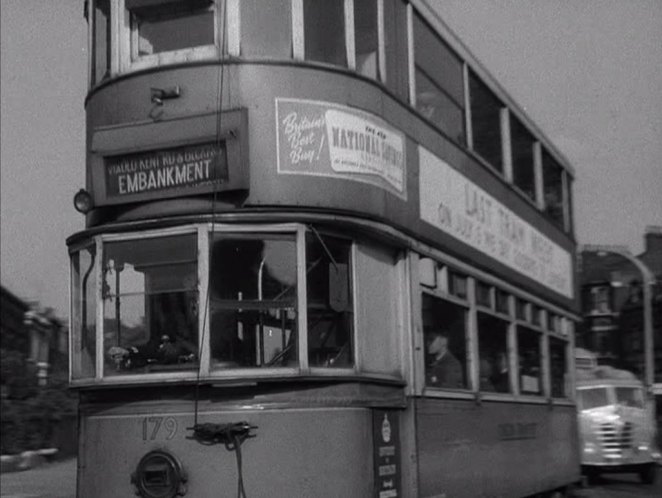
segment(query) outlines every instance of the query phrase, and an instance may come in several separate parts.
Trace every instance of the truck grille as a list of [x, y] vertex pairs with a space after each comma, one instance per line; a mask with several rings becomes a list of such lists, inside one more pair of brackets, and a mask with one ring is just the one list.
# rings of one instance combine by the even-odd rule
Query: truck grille
[[606, 457], [618, 458], [623, 456], [623, 450], [632, 448], [633, 436], [633, 428], [632, 423], [628, 422], [615, 424], [613, 423], [605, 423], [601, 424], [598, 430], [598, 436], [603, 450]]

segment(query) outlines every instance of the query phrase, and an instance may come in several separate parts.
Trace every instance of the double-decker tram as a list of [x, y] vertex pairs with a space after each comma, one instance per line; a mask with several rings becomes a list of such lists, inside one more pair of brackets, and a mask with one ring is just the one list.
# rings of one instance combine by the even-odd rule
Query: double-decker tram
[[86, 102], [87, 128], [86, 183], [74, 200], [86, 217], [86, 228], [68, 239], [72, 270], [71, 383], [80, 395], [78, 493], [80, 497], [347, 497], [453, 497], [558, 495], [579, 478], [576, 411], [573, 402], [573, 324], [577, 318], [571, 199], [572, 168], [559, 152], [461, 44], [424, 0], [91, 0], [86, 4], [90, 47], [90, 87]]

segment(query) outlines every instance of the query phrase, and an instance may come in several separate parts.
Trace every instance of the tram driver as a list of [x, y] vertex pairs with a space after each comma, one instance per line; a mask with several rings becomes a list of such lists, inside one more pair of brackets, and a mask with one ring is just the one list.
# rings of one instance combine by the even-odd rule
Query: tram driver
[[463, 380], [462, 367], [459, 361], [451, 352], [448, 347], [448, 336], [440, 329], [434, 329], [427, 334], [427, 352], [429, 357], [426, 369], [426, 385], [434, 387], [456, 388], [463, 388]]
[[194, 275], [186, 275], [183, 279], [182, 289], [147, 296], [149, 313], [148, 328], [142, 332], [149, 334], [148, 341], [140, 343], [130, 340], [110, 348], [108, 354], [114, 363], [116, 371], [161, 365], [167, 365], [169, 369], [192, 364], [197, 359], [197, 293], [193, 289], [196, 285], [196, 279]]

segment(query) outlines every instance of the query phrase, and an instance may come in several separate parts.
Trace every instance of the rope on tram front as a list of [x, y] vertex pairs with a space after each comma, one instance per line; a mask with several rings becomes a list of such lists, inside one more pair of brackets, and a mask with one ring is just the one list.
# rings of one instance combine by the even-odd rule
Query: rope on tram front
[[223, 424], [207, 423], [196, 424], [188, 430], [193, 430], [193, 434], [190, 438], [195, 440], [204, 445], [224, 444], [227, 451], [235, 451], [238, 477], [237, 498], [247, 498], [244, 486], [243, 479], [241, 445], [246, 439], [256, 437], [255, 435], [250, 433], [252, 429], [258, 428], [242, 420], [243, 422]]

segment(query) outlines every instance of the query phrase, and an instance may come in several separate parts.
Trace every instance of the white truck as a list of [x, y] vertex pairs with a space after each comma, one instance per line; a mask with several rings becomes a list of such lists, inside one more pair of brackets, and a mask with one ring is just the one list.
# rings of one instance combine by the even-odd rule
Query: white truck
[[657, 465], [660, 460], [660, 453], [656, 445], [656, 430], [652, 399], [648, 398], [644, 385], [633, 373], [608, 366], [598, 366], [594, 354], [589, 351], [578, 348], [576, 354], [577, 375], [576, 380], [582, 472], [593, 483], [601, 473], [616, 472], [636, 472], [644, 483], [651, 484], [655, 481]]

